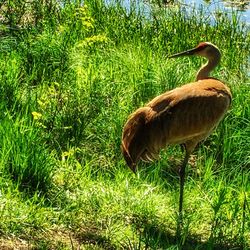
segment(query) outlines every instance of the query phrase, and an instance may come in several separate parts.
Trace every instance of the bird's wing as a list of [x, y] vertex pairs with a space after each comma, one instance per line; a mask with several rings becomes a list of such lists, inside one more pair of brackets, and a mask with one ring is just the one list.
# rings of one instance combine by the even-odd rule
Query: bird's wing
[[223, 90], [216, 87], [212, 88], [202, 83], [200, 84], [193, 83], [163, 94], [153, 99], [148, 105], [151, 109], [147, 118], [147, 130], [149, 134], [149, 144], [152, 151], [156, 151], [166, 146], [166, 144], [176, 144], [183, 143], [193, 138], [199, 138], [206, 137], [218, 123], [224, 115], [230, 104], [230, 96]]

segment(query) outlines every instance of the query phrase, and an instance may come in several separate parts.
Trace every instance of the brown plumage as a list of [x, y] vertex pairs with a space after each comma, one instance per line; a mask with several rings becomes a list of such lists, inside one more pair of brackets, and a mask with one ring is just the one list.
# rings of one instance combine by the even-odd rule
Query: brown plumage
[[220, 62], [220, 51], [216, 46], [208, 42], [204, 42], [199, 44], [196, 48], [171, 56], [170, 58], [186, 55], [197, 55], [206, 57], [208, 61], [206, 65], [202, 66], [197, 75], [196, 81], [182, 86], [166, 92], [156, 97], [143, 107], [138, 109], [130, 115], [127, 122], [124, 127], [122, 138], [122, 151], [127, 164], [135, 173], [137, 164], [140, 160], [147, 161], [152, 161], [157, 159], [160, 150], [169, 145], [180, 144], [184, 145], [186, 151], [185, 158], [180, 170], [180, 193], [179, 208], [180, 222], [181, 220], [185, 167], [188, 161], [190, 155], [198, 143], [210, 135], [213, 130], [218, 124], [225, 114], [228, 109], [231, 102], [231, 94], [229, 88], [219, 80], [209, 77], [209, 72]]
[[219, 122], [224, 115], [229, 106], [231, 97], [228, 88], [218, 80], [214, 79], [206, 79], [206, 82], [200, 81], [191, 83], [167, 92], [155, 98], [143, 107], [135, 111], [129, 118], [124, 128], [123, 133], [122, 148], [125, 159], [130, 168], [134, 171], [137, 163], [140, 159], [146, 161], [151, 161], [157, 158], [160, 150], [168, 145], [179, 144], [185, 144], [187, 150], [192, 151], [197, 144], [208, 136]]

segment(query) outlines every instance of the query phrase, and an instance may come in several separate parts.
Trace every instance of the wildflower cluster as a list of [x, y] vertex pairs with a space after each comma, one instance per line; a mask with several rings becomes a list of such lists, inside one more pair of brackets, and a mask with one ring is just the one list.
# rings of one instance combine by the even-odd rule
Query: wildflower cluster
[[77, 43], [77, 48], [81, 48], [92, 47], [99, 44], [107, 44], [108, 42], [108, 38], [104, 35], [95, 35], [88, 37], [84, 39]]
[[78, 22], [82, 27], [83, 28], [87, 30], [90, 30], [94, 28], [94, 20], [91, 16], [91, 14], [88, 8], [87, 4], [85, 4], [81, 7], [76, 9], [75, 16], [75, 17]]
[[37, 102], [39, 107], [38, 110], [40, 111], [33, 111], [32, 114], [34, 120], [38, 126], [45, 128], [47, 127], [47, 126], [43, 124], [47, 124], [50, 120], [54, 118], [60, 110], [62, 110], [65, 103], [68, 99], [68, 95], [66, 93], [62, 93], [59, 83], [55, 82], [48, 87], [43, 91], [40, 97]]

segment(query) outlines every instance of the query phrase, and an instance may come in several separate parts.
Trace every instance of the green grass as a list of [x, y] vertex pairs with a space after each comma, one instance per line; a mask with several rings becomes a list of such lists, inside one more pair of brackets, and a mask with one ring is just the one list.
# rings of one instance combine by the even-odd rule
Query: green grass
[[32, 1], [23, 9], [24, 4], [13, 1], [12, 12], [5, 11], [0, 40], [0, 178], [0, 246], [9, 249], [15, 247], [37, 249], [86, 249], [178, 249], [175, 237], [179, 191], [178, 168], [183, 156], [178, 145], [162, 151], [159, 160], [151, 164], [139, 164], [139, 171], [135, 176], [127, 167], [120, 151], [122, 129], [129, 114], [160, 93], [194, 80], [196, 72], [204, 60], [197, 58], [167, 59], [168, 55], [195, 46], [201, 41], [211, 41], [221, 49], [223, 56], [220, 64], [212, 75], [226, 82], [233, 92], [232, 107], [214, 133], [196, 149], [189, 165], [184, 197], [184, 231], [182, 241], [185, 249], [250, 249], [250, 237], [250, 171], [250, 112], [249, 57], [250, 43], [249, 28], [240, 22], [236, 12], [230, 17], [223, 13], [211, 24], [203, 10], [188, 13], [178, 8], [152, 9], [152, 13], [146, 16], [132, 6], [128, 13], [119, 3], [107, 6], [101, 1], [86, 1], [82, 8], [79, 1], [72, 3], [65, 1], [59, 6], [53, 1], [43, 4], [39, 1]]

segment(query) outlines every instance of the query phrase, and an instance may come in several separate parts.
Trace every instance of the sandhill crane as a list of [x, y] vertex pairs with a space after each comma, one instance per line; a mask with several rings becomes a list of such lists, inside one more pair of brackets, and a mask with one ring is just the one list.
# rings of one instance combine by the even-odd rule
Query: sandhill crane
[[181, 56], [188, 56], [195, 55], [202, 56], [208, 59], [207, 63], [201, 67], [197, 74], [195, 82], [189, 83], [182, 86], [166, 92], [156, 97], [143, 107], [138, 109], [130, 115], [123, 129], [122, 142], [122, 152], [127, 164], [134, 173], [136, 170], [136, 166], [139, 160], [150, 161], [157, 159], [160, 150], [169, 145], [179, 144], [185, 147], [185, 156], [179, 171], [180, 182], [179, 203], [179, 215], [177, 225], [177, 236], [179, 235], [182, 222], [183, 192], [184, 190], [185, 170], [189, 157], [199, 142], [203, 140], [210, 135], [213, 130], [224, 116], [230, 105], [232, 96], [230, 90], [224, 83], [217, 79], [208, 76], [210, 72], [216, 67], [220, 60], [221, 54], [218, 48], [210, 42], [203, 42], [194, 48], [168, 57], [173, 58]]

